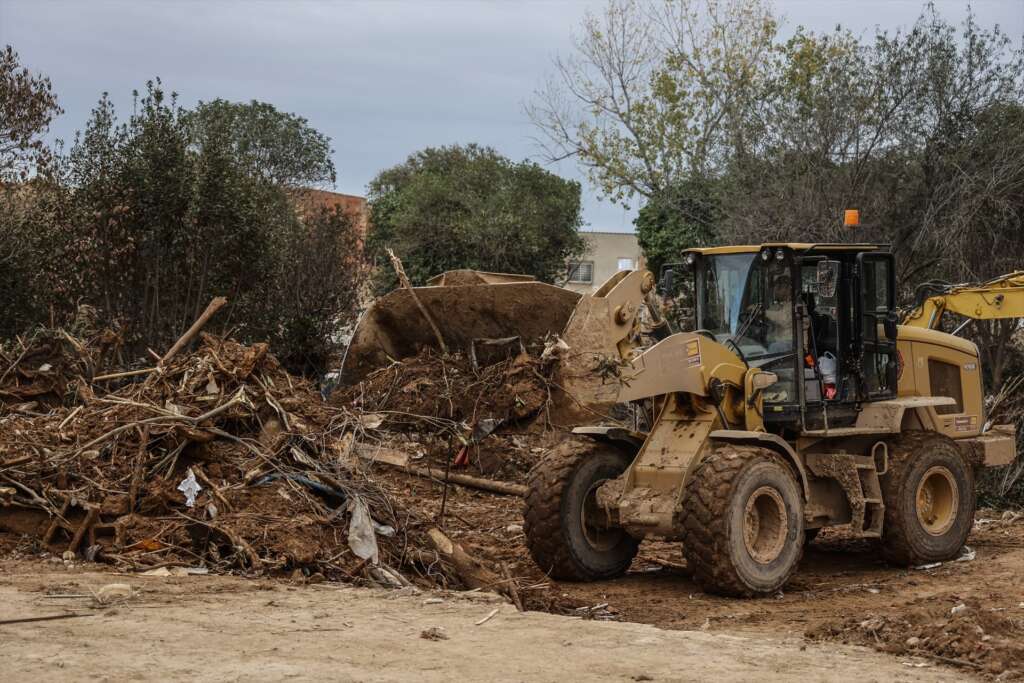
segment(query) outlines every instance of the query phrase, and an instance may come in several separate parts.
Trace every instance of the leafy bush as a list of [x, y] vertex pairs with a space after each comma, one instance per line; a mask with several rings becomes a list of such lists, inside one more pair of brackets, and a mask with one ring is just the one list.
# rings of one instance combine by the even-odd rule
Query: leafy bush
[[423, 284], [429, 277], [447, 270], [463, 268], [534, 275], [539, 280], [551, 282], [565, 273], [567, 259], [582, 252], [585, 246], [578, 230], [580, 223], [580, 184], [561, 178], [530, 162], [515, 163], [489, 148], [472, 145], [424, 149], [410, 156], [406, 162], [382, 172], [371, 182], [372, 226], [368, 241], [369, 250], [383, 266], [376, 272], [375, 289], [386, 292], [398, 283], [386, 260], [381, 258], [386, 247], [391, 247], [402, 260], [413, 285]]
[[1, 333], [9, 334], [50, 317], [70, 316], [81, 302], [94, 306], [123, 329], [128, 350], [137, 355], [169, 346], [216, 295], [226, 296], [230, 303], [209, 325], [211, 331], [232, 334], [243, 340], [268, 340], [291, 370], [322, 372], [335, 346], [335, 331], [353, 318], [363, 272], [358, 231], [350, 218], [338, 210], [308, 210], [293, 184], [334, 178], [327, 139], [300, 119], [262, 103], [234, 104], [218, 101], [191, 112], [180, 107], [157, 80], [136, 101], [132, 116], [122, 124], [105, 94], [67, 154], [56, 159], [50, 179], [6, 190], [3, 201], [17, 207], [0, 218], [6, 236], [0, 247], [11, 252], [0, 280], [0, 292], [21, 289], [21, 297], [3, 297]]

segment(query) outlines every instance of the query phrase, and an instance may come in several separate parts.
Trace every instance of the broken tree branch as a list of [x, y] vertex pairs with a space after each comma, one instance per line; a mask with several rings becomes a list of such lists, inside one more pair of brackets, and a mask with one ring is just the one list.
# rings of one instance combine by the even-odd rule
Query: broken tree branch
[[461, 580], [471, 589], [477, 588], [484, 589], [496, 589], [502, 581], [500, 577], [489, 570], [481, 563], [466, 552], [462, 546], [453, 541], [434, 526], [427, 531], [428, 538], [440, 557], [454, 567]]
[[[408, 474], [434, 480], [443, 484], [445, 480], [445, 474], [443, 470], [437, 470], [424, 466], [411, 465], [408, 461], [408, 456], [404, 453], [395, 449], [381, 448], [365, 444], [361, 444], [354, 447], [359, 458], [372, 463], [381, 463], [400, 470]], [[508, 495], [524, 497], [526, 493], [526, 487], [521, 485], [475, 477], [462, 474], [448, 474], [448, 482], [503, 495]]]
[[226, 297], [215, 297], [196, 321], [192, 325], [175, 343], [159, 361], [159, 365], [162, 366], [168, 362], [192, 340], [219, 309], [227, 303]]
[[437, 340], [439, 347], [444, 355], [448, 355], [448, 349], [439, 328], [411, 285], [408, 277], [405, 272], [401, 261], [390, 248], [387, 248], [387, 252], [392, 265], [399, 279], [401, 285], [404, 289], [408, 290], [414, 302], [430, 326]]

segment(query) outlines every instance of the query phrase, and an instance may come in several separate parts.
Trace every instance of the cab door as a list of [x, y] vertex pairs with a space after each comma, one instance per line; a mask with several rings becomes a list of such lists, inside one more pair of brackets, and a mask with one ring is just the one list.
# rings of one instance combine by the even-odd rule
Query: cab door
[[859, 253], [856, 260], [854, 310], [855, 315], [854, 328], [856, 371], [859, 376], [858, 398], [862, 401], [882, 400], [896, 396], [897, 388], [896, 324], [895, 295], [895, 272], [893, 255], [881, 253]]

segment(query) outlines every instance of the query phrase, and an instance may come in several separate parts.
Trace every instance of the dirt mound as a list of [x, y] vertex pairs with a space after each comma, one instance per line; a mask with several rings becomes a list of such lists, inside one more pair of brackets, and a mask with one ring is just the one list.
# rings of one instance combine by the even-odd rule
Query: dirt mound
[[39, 328], [22, 337], [0, 343], [0, 413], [13, 410], [21, 412], [44, 412], [48, 408], [71, 403], [84, 385], [78, 380], [83, 378], [87, 381], [116, 364], [123, 342], [119, 332], [110, 328], [97, 329], [92, 310], [82, 307], [71, 330]]
[[417, 355], [372, 372], [363, 381], [335, 392], [330, 401], [332, 405], [384, 415], [388, 426], [408, 429], [424, 427], [424, 423], [437, 419], [475, 424], [488, 419], [503, 422], [515, 422], [536, 416], [545, 406], [549, 397], [546, 369], [538, 358], [522, 353], [483, 367], [477, 366], [464, 354], [443, 355], [427, 347]]
[[910, 605], [897, 616], [879, 615], [864, 619], [854, 618], [837, 625], [820, 626], [806, 635], [813, 640], [837, 640], [870, 646], [889, 653], [930, 657], [946, 663], [998, 675], [1024, 677], [1024, 620], [1017, 609], [991, 607], [997, 600], [982, 602], [975, 598], [961, 599], [954, 595], [945, 595]]
[[[137, 569], [179, 564], [255, 574], [300, 572], [343, 581], [372, 572], [384, 572], [382, 581], [403, 583], [406, 579], [388, 567], [402, 567], [414, 579], [420, 568], [414, 555], [431, 548], [424, 531], [430, 526], [415, 509], [391, 498], [352, 459], [343, 436], [353, 428], [352, 414], [327, 407], [310, 383], [286, 373], [264, 344], [247, 346], [205, 335], [198, 349], [109, 393], [79, 374], [73, 405], [57, 407], [44, 414], [0, 413], [0, 527], [34, 536], [46, 548]], [[380, 565], [365, 556], [376, 545]]]

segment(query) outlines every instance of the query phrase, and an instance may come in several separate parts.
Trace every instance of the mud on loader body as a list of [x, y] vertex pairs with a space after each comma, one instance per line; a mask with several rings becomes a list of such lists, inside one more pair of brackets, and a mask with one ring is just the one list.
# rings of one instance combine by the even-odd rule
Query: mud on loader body
[[651, 407], [656, 415], [647, 433], [599, 425], [575, 429], [577, 436], [552, 450], [531, 474], [525, 512], [527, 543], [537, 564], [556, 578], [580, 580], [611, 578], [625, 572], [644, 537], [681, 540], [688, 565], [705, 590], [747, 596], [776, 592], [796, 570], [806, 542], [823, 527], [845, 525], [858, 537], [878, 538], [888, 560], [908, 564], [947, 560], [957, 555], [972, 526], [975, 506], [974, 468], [1008, 463], [1015, 457], [1013, 432], [983, 431], [985, 423], [979, 357], [976, 345], [950, 334], [897, 324], [893, 257], [886, 248], [873, 245], [768, 244], [687, 251], [684, 277], [695, 299], [695, 332], [671, 334], [644, 351], [636, 344], [637, 312], [652, 283], [650, 274], [630, 273], [605, 286], [603, 297], [618, 304], [588, 308], [587, 324], [596, 335], [604, 324], [622, 359], [617, 381], [578, 386], [605, 405], [616, 402]]

